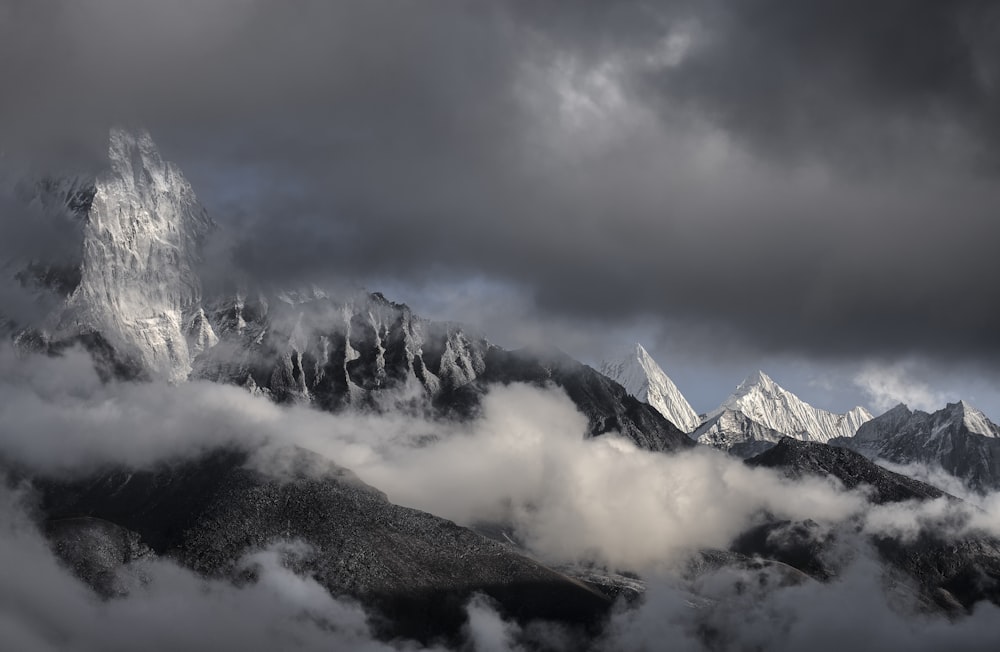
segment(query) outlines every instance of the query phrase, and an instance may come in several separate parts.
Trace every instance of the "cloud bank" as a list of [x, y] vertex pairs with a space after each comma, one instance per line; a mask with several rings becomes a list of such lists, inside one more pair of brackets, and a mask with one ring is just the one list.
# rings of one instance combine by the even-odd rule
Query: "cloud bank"
[[[440, 423], [393, 412], [325, 414], [304, 407], [280, 406], [236, 388], [210, 384], [100, 384], [86, 354], [75, 350], [60, 358], [6, 353], [1, 358], [0, 457], [23, 470], [66, 477], [113, 465], [151, 466], [201, 454], [212, 447], [239, 445], [259, 451], [254, 463], [267, 472], [282, 474], [281, 451], [294, 444], [314, 451], [387, 492], [391, 500], [464, 522], [506, 521], [534, 554], [551, 563], [591, 562], [643, 572], [651, 587], [641, 606], [617, 614], [594, 649], [641, 649], [669, 639], [681, 649], [703, 649], [708, 632], [719, 641], [715, 649], [743, 649], [756, 643], [772, 649], [797, 649], [807, 641], [861, 646], [871, 641], [912, 641], [917, 649], [929, 649], [945, 640], [967, 642], [976, 650], [996, 644], [995, 607], [984, 605], [955, 623], [915, 614], [917, 594], [903, 586], [887, 596], [864, 544], [849, 534], [856, 530], [907, 539], [922, 529], [957, 536], [986, 531], [998, 535], [1000, 499], [985, 497], [976, 508], [943, 501], [873, 507], [861, 491], [848, 492], [825, 478], [790, 480], [771, 470], [751, 468], [714, 450], [700, 450], [671, 455], [650, 453], [612, 435], [585, 441], [586, 420], [561, 391], [517, 385], [496, 388], [485, 397], [482, 417], [464, 424]], [[127, 649], [145, 636], [168, 649], [211, 641], [222, 649], [412, 649], [406, 644], [373, 642], [359, 607], [329, 596], [311, 580], [287, 571], [280, 561], [296, 548], [274, 547], [251, 555], [243, 562], [258, 569], [259, 582], [241, 587], [199, 578], [165, 560], [141, 569], [151, 580], [124, 599], [100, 602], [56, 563], [37, 531], [21, 510], [18, 494], [6, 488], [3, 494], [0, 540], [6, 551], [0, 586], [0, 630], [27, 649]], [[682, 581], [687, 556], [703, 548], [723, 548], [764, 514], [777, 519], [812, 520], [856, 547], [837, 564], [841, 575], [830, 583], [787, 584], [773, 570], [725, 569]], [[571, 636], [536, 623], [522, 628], [502, 620], [485, 602], [469, 605], [468, 645], [479, 650], [529, 649], [540, 641], [557, 649], [579, 649]], [[857, 639], [867, 627], [872, 638]]]

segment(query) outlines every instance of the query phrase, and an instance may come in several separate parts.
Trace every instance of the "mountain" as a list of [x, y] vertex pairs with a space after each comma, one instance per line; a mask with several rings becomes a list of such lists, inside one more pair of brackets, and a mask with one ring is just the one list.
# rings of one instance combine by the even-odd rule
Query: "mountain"
[[622, 385], [629, 394], [650, 405], [666, 418], [685, 432], [693, 432], [701, 423], [699, 417], [673, 382], [641, 344], [637, 343], [633, 352], [617, 362], [602, 362], [600, 369], [601, 373]]
[[380, 634], [387, 638], [402, 636], [428, 641], [458, 634], [465, 619], [463, 607], [475, 592], [492, 597], [507, 616], [582, 624], [599, 623], [612, 604], [604, 595], [450, 521], [389, 502], [384, 494], [361, 481], [352, 473], [300, 448], [265, 463], [268, 472], [260, 471], [247, 451], [216, 449], [197, 458], [152, 469], [113, 468], [71, 481], [35, 481], [46, 531], [59, 554], [79, 576], [103, 595], [119, 595], [129, 587], [120, 574], [129, 572], [128, 563], [151, 555], [166, 556], [204, 576], [248, 581], [237, 562], [247, 554], [283, 542], [303, 542], [309, 548], [290, 562], [296, 572], [309, 576], [335, 596], [350, 596], [384, 617]]
[[201, 243], [213, 226], [178, 167], [163, 161], [148, 132], [134, 133], [115, 128], [111, 133], [109, 149], [110, 170], [97, 178], [92, 203], [87, 214], [80, 285], [69, 300], [70, 319], [104, 334], [128, 354], [135, 354], [141, 365], [155, 375], [177, 381], [187, 377], [194, 354], [214, 342], [214, 335], [201, 308], [201, 288], [197, 270]]
[[30, 337], [47, 345], [96, 335], [114, 350], [118, 359], [151, 377], [177, 381], [187, 379], [194, 356], [217, 340], [201, 307], [201, 284], [197, 273], [203, 240], [214, 226], [178, 167], [162, 159], [148, 132], [114, 129], [110, 132], [107, 169], [93, 178], [45, 179], [33, 185], [33, 197], [25, 197], [28, 203], [47, 211], [61, 210], [79, 222], [65, 227], [80, 229], [80, 250], [63, 261], [27, 261], [19, 273], [23, 283], [55, 291], [66, 300], [41, 323], [29, 325]]
[[700, 442], [727, 450], [740, 446], [750, 450], [759, 449], [762, 445], [753, 442], [777, 443], [783, 435], [805, 441], [825, 442], [836, 437], [852, 436], [862, 424], [871, 419], [872, 415], [862, 407], [857, 407], [844, 414], [836, 414], [813, 407], [781, 387], [763, 372], [759, 371], [743, 381], [732, 395], [718, 408], [707, 416], [704, 422], [691, 436]]
[[[971, 610], [978, 601], [987, 600], [1000, 604], [1000, 539], [984, 534], [967, 534], [958, 538], [928, 526], [912, 538], [900, 538], [877, 534], [868, 536], [868, 540], [884, 565], [898, 574], [891, 582], [903, 585], [915, 581], [925, 604], [957, 615]], [[825, 444], [784, 438], [771, 449], [746, 461], [747, 465], [779, 469], [792, 479], [808, 475], [833, 476], [850, 489], [862, 486], [870, 487], [870, 501], [878, 505], [934, 500], [943, 497], [960, 504], [957, 499], [931, 486], [880, 467], [859, 453]], [[829, 534], [812, 522], [769, 521], [743, 534], [734, 547], [735, 551], [745, 554], [756, 554], [789, 564], [820, 579], [835, 576], [837, 569], [828, 567], [837, 543], [837, 534]]]
[[[204, 296], [199, 273], [204, 241], [215, 227], [179, 169], [162, 158], [148, 133], [114, 129], [109, 137], [108, 168], [94, 179], [55, 180], [35, 185], [29, 201], [70, 212], [81, 230], [81, 253], [69, 264], [62, 302], [52, 318], [14, 333], [15, 341], [24, 348], [53, 353], [81, 343], [93, 353], [106, 377], [149, 378], [180, 382], [194, 378], [237, 384], [281, 402], [304, 402], [323, 409], [403, 407], [446, 415], [473, 416], [476, 402], [491, 383], [530, 382], [562, 386], [590, 420], [590, 435], [616, 431], [644, 447], [665, 450], [690, 446], [688, 439], [658, 412], [628, 396], [620, 386], [567, 356], [541, 353], [532, 361], [526, 351], [512, 356], [459, 324], [431, 322], [376, 292], [333, 297], [318, 289], [251, 288], [221, 296]], [[47, 278], [48, 266], [34, 275]]]
[[361, 294], [343, 300], [312, 291], [225, 301], [210, 307], [207, 313], [220, 342], [195, 359], [193, 377], [240, 385], [280, 402], [304, 402], [332, 412], [350, 406], [374, 409], [389, 407], [428, 411], [444, 417], [474, 418], [481, 397], [491, 386], [516, 382], [560, 386], [588, 418], [590, 436], [616, 431], [644, 448], [662, 451], [691, 446], [687, 436], [651, 407], [628, 395], [620, 385], [558, 351], [531, 350], [507, 351], [456, 324], [429, 321], [414, 314], [407, 305], [389, 301], [379, 293]]
[[914, 411], [901, 404], [861, 426], [855, 436], [831, 440], [832, 444], [853, 449], [871, 458], [877, 458], [900, 464], [918, 463], [936, 466], [965, 481], [971, 488], [981, 491], [1000, 489], [1000, 427], [993, 423], [981, 412], [963, 400], [930, 414], [919, 410]]

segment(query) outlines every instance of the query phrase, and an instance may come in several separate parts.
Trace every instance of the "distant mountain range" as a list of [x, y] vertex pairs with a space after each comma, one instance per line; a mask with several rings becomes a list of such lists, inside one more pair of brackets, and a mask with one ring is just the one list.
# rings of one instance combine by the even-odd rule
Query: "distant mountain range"
[[959, 401], [931, 414], [911, 410], [902, 404], [875, 418], [864, 407], [857, 407], [843, 414], [837, 414], [813, 407], [779, 385], [762, 371], [751, 375], [716, 409], [696, 421], [690, 417], [693, 412], [680, 390], [640, 344], [634, 354], [614, 364], [603, 363], [602, 372], [621, 383], [636, 397], [646, 401], [667, 418], [679, 424], [699, 443], [715, 447], [745, 458], [761, 453], [786, 437], [850, 448], [871, 458], [902, 464], [918, 463], [940, 468], [965, 482], [974, 490], [1000, 489], [1000, 428], [967, 402]]

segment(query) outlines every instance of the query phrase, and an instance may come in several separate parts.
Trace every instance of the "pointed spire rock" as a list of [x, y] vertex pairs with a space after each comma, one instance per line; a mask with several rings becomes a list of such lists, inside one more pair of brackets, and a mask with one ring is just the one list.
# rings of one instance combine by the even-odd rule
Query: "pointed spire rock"
[[600, 369], [601, 373], [622, 385], [630, 395], [647, 403], [684, 432], [692, 432], [700, 423], [699, 417], [673, 382], [639, 342], [632, 351], [617, 362], [603, 362]]
[[69, 311], [63, 322], [78, 330], [98, 330], [118, 349], [138, 362], [152, 376], [173, 381], [185, 379], [190, 371], [192, 355], [188, 334], [193, 333], [191, 345], [196, 349], [214, 338], [201, 310], [201, 283], [197, 273], [201, 243], [214, 225], [179, 169], [162, 158], [149, 133], [115, 128], [110, 133], [108, 153], [110, 169], [96, 178], [94, 196], [86, 214], [80, 284], [69, 301]]

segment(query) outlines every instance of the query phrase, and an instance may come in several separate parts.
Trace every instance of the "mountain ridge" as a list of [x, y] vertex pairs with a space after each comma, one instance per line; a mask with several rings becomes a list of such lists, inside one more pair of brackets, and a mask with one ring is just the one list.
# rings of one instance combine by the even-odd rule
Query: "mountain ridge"
[[854, 437], [835, 438], [829, 443], [857, 451], [870, 458], [882, 459], [901, 465], [916, 463], [939, 467], [951, 475], [964, 481], [972, 490], [985, 491], [1000, 488], [1000, 427], [993, 423], [980, 411], [963, 400], [948, 404], [943, 408], [932, 413], [911, 409], [904, 404], [900, 404], [861, 426]]
[[702, 443], [729, 450], [749, 442], [764, 442], [777, 443], [783, 435], [804, 441], [826, 442], [836, 437], [853, 436], [860, 425], [871, 419], [872, 415], [864, 407], [856, 407], [841, 415], [813, 407], [779, 385], [761, 370], [746, 378], [718, 408], [708, 414], [705, 420], [691, 436]]

